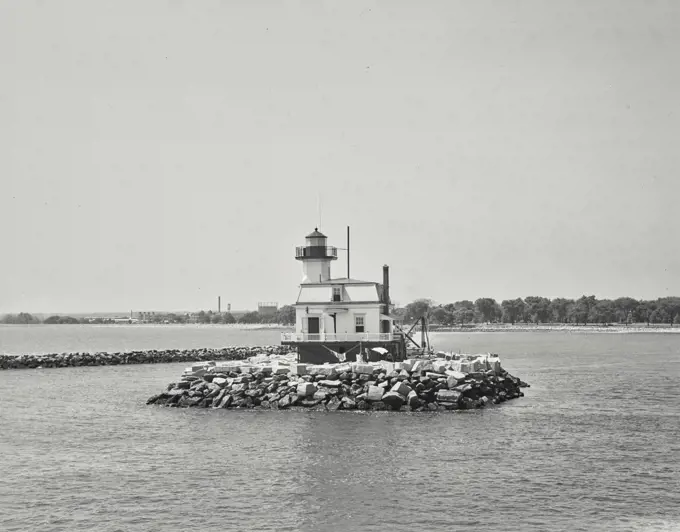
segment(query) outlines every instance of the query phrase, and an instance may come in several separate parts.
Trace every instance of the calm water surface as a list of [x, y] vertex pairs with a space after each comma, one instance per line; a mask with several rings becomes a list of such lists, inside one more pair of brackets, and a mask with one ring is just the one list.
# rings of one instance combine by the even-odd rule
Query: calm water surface
[[[500, 353], [507, 369], [531, 383], [524, 398], [485, 410], [448, 414], [346, 413], [185, 410], [144, 406], [145, 399], [177, 378], [186, 364], [1, 371], [2, 407], [0, 411], [0, 530], [108, 531], [249, 530], [502, 530], [579, 531], [603, 530], [680, 531], [680, 335], [532, 333], [434, 334], [436, 348]], [[278, 343], [277, 331], [236, 331], [223, 327], [59, 327], [0, 327], [0, 352], [85, 351]]]

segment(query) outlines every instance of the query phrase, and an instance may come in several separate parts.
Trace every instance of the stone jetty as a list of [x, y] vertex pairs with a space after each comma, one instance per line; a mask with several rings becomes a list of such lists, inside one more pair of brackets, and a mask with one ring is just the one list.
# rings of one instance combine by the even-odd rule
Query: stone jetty
[[197, 363], [186, 369], [179, 381], [168, 385], [165, 391], [148, 399], [147, 403], [175, 407], [279, 409], [305, 409], [329, 411], [341, 410], [446, 411], [479, 408], [523, 396], [521, 388], [529, 386], [503, 369], [497, 355], [467, 355], [439, 353], [436, 358], [412, 359], [401, 362], [346, 363], [317, 365], [296, 364], [294, 354], [251, 357], [245, 363], [225, 362]]
[[132, 364], [146, 364], [188, 362], [220, 360], [242, 361], [257, 356], [273, 356], [286, 354], [290, 351], [288, 347], [278, 345], [276, 346], [237, 346], [218, 349], [200, 349], [142, 350], [110, 353], [104, 352], [88, 353], [88, 352], [41, 354], [24, 354], [18, 355], [0, 354], [0, 369], [58, 368], [88, 366], [98, 366]]

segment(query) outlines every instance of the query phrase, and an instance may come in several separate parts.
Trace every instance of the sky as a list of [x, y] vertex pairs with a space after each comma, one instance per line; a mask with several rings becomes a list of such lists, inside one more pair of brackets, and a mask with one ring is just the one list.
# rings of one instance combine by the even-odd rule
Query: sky
[[[617, 297], [654, 298], [680, 294], [680, 175], [680, 2], [668, 1], [358, 1], [60, 0], [0, 0], [0, 297], [0, 312], [63, 312], [216, 309], [218, 295], [235, 309], [256, 308], [258, 301], [295, 302], [303, 271], [294, 250], [317, 225], [334, 245], [345, 248], [346, 227], [351, 226], [351, 277], [381, 282], [383, 263], [390, 266], [392, 299], [402, 305], [424, 296], [442, 303], [482, 297]], [[334, 277], [346, 276], [346, 256], [343, 250], [331, 269]]]

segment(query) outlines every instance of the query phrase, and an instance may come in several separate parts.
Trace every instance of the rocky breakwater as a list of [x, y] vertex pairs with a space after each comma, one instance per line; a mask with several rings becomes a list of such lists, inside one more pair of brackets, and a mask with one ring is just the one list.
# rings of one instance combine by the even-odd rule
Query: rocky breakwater
[[257, 356], [273, 356], [288, 353], [290, 349], [284, 346], [262, 346], [258, 347], [244, 346], [236, 346], [217, 349], [201, 349], [143, 350], [111, 353], [103, 352], [91, 353], [87, 352], [42, 354], [0, 355], [0, 369], [58, 368], [67, 367], [162, 363], [185, 362], [220, 360], [244, 360]]
[[411, 359], [403, 362], [355, 363], [308, 365], [295, 363], [292, 357], [271, 357], [267, 360], [251, 359], [245, 364], [223, 363], [196, 364], [186, 370], [179, 381], [168, 385], [165, 391], [148, 399], [147, 403], [174, 407], [225, 408], [341, 410], [447, 411], [479, 408], [523, 396], [522, 388], [528, 385], [502, 368], [498, 357], [494, 355], [464, 355], [443, 354], [437, 359]]

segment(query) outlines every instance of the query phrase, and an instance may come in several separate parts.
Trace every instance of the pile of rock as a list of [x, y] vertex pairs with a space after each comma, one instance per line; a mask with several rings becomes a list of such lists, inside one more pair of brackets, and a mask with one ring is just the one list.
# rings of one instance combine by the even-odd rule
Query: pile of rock
[[244, 360], [255, 356], [266, 357], [285, 354], [289, 352], [289, 348], [285, 346], [237, 346], [218, 349], [151, 350], [108, 353], [104, 352], [90, 353], [62, 353], [46, 354], [0, 355], [0, 369], [55, 368], [81, 366], [96, 366], [130, 364], [165, 363], [222, 360]]
[[265, 363], [250, 363], [241, 365], [226, 363], [197, 364], [187, 369], [179, 382], [169, 384], [164, 392], [150, 398], [146, 403], [176, 407], [285, 409], [295, 407], [319, 410], [393, 410], [430, 411], [480, 408], [490, 403], [495, 404], [523, 396], [522, 388], [529, 385], [504, 371], [496, 355], [459, 355], [444, 354], [438, 359], [415, 359], [394, 363], [388, 362], [309, 365], [295, 363], [284, 357]]

